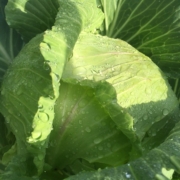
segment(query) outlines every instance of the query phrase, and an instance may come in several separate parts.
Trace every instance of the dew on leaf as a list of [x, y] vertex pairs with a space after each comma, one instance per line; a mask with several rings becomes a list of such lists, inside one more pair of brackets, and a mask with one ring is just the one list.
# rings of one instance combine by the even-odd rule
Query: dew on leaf
[[131, 173], [130, 175], [127, 171], [125, 174], [126, 178], [131, 178]]
[[9, 123], [10, 121], [6, 119], [6, 123]]
[[101, 141], [101, 139], [99, 138], [95, 139], [94, 142], [95, 144], [99, 144]]
[[143, 117], [144, 120], [147, 120], [148, 118], [147, 114], [146, 116], [145, 114]]
[[43, 109], [43, 105], [41, 104], [39, 104], [38, 107], [38, 109]]
[[86, 127], [85, 130], [87, 132], [91, 132], [91, 129], [88, 127]]
[[153, 112], [151, 111], [149, 111], [149, 114], [153, 114]]
[[4, 95], [5, 93], [6, 92], [4, 88], [3, 88], [1, 92], [1, 95]]
[[42, 133], [43, 132], [38, 131], [34, 131], [33, 133], [32, 131], [32, 135], [33, 139], [37, 139], [41, 137]]
[[50, 119], [49, 118], [48, 114], [47, 114], [43, 112], [39, 112], [38, 115], [38, 117], [41, 121], [46, 122]]
[[169, 111], [166, 109], [163, 110], [163, 115], [165, 116], [169, 114]]
[[150, 135], [155, 136], [156, 136], [156, 133], [154, 132]]
[[49, 69], [49, 64], [46, 62], [45, 61], [43, 66], [44, 70], [49, 70], [50, 68]]
[[21, 95], [23, 92], [22, 88], [18, 88], [16, 93], [18, 94], [16, 95]]
[[53, 74], [55, 81], [59, 82], [60, 78], [58, 74], [53, 73]]

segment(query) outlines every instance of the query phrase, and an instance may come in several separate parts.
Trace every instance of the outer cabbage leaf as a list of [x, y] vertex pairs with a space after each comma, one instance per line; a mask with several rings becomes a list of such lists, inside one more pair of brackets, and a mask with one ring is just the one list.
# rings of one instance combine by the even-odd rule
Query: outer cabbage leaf
[[[83, 87], [79, 85], [69, 85], [65, 83], [61, 83], [60, 95], [56, 102], [55, 109], [55, 118], [53, 124], [53, 130], [51, 134], [49, 145], [46, 156], [46, 162], [58, 170], [67, 169], [69, 165], [73, 169], [78, 166], [82, 171], [81, 167], [83, 163], [78, 165], [77, 161], [75, 160], [82, 159], [87, 161], [90, 163], [99, 163], [99, 166], [115, 166], [126, 163], [129, 159], [129, 153], [131, 150], [131, 146], [130, 142], [126, 136], [120, 131], [116, 127], [116, 125], [100, 105], [95, 97], [92, 89]], [[93, 169], [97, 168], [97, 165], [87, 165], [88, 163], [85, 164]]]
[[154, 179], [161, 180], [167, 180], [172, 179], [172, 174], [175, 169], [177, 171], [176, 172], [180, 173], [180, 160], [179, 156], [180, 140], [180, 123], [178, 123], [172, 131], [164, 143], [163, 143], [158, 147], [150, 151], [147, 155], [140, 158], [125, 165], [119, 167], [113, 168], [109, 168], [95, 172], [85, 172], [78, 174], [78, 175], [67, 178], [67, 180], [74, 180], [79, 179], [77, 180], [85, 179], [94, 180], [99, 179], [120, 180], [131, 179], [129, 180], [142, 179], [146, 178], [144, 179], [150, 180]]
[[[176, 77], [180, 77], [179, 71], [180, 67], [180, 46], [179, 42], [180, 18], [180, 4], [179, 0], [171, 0], [173, 1], [162, 0], [158, 1], [154, 0], [151, 1], [147, 0], [141, 0], [137, 1], [131, 0], [119, 0], [117, 6], [113, 19], [112, 23], [106, 23], [106, 31], [106, 35], [110, 37], [117, 38], [124, 40], [152, 59], [156, 64], [166, 72], [169, 76]], [[104, 0], [102, 4], [105, 12], [110, 9], [114, 10], [114, 3], [109, 3], [109, 0]], [[106, 22], [109, 18], [106, 16]]]
[[[117, 7], [119, 0], [113, 0], [109, 1], [105, 0], [98, 0], [99, 4], [99, 5], [103, 10], [105, 18], [104, 21], [104, 29], [102, 29], [102, 30], [104, 34], [108, 34], [108, 32], [110, 28], [111, 23], [112, 23], [115, 16], [117, 12], [116, 9], [117, 11]], [[102, 8], [101, 6], [102, 4]]]
[[[72, 11], [71, 7], [69, 5], [70, 11], [69, 10], [67, 5], [67, 9], [63, 9], [60, 7], [58, 11], [59, 5], [60, 6], [64, 6], [65, 1], [59, 0], [45, 0], [47, 1], [41, 0], [9, 0], [6, 9], [6, 17], [8, 25], [18, 30], [22, 35], [25, 41], [29, 41], [31, 38], [40, 33], [48, 29], [51, 29], [54, 24], [55, 20], [55, 18], [57, 18], [61, 19], [61, 16], [67, 15], [70, 17], [66, 20], [71, 26], [71, 21], [74, 21], [75, 14], [73, 14], [77, 11]], [[71, 6], [75, 6], [77, 5], [74, 5], [79, 3], [79, 14], [84, 14], [81, 16], [83, 19], [83, 26], [86, 31], [91, 31], [95, 32], [97, 27], [98, 28], [101, 26], [103, 18], [103, 14], [102, 14], [101, 10], [96, 7], [96, 0], [86, 1], [82, 0], [78, 1], [74, 0], [68, 0], [67, 3], [73, 3], [75, 4]], [[64, 12], [58, 15], [60, 16], [56, 16], [59, 10]], [[65, 23], [64, 20], [63, 23]], [[57, 21], [56, 24], [57, 26]]]
[[[32, 173], [30, 169], [22, 173], [20, 169], [17, 172], [16, 164], [10, 162], [7, 170], [2, 176], [3, 180], [10, 178], [10, 175], [14, 174], [14, 176], [19, 177], [25, 176], [27, 172], [32, 175], [36, 175], [41, 173], [43, 168], [44, 162], [45, 151], [48, 144], [49, 135], [52, 129], [52, 122], [54, 118], [54, 105], [59, 93], [59, 82], [66, 62], [72, 54], [72, 50], [81, 30], [92, 31], [96, 29], [102, 22], [103, 17], [100, 9], [96, 8], [96, 1], [94, 0], [88, 2], [83, 0], [77, 2], [76, 0], [70, 0], [66, 1], [59, 1], [61, 6], [57, 15], [55, 25], [52, 29], [38, 35], [29, 42], [23, 49], [7, 72], [3, 82], [1, 95], [0, 110], [10, 124], [11, 129], [16, 137], [18, 150], [17, 155], [21, 155], [17, 161], [17, 157], [14, 158], [20, 167], [23, 161], [26, 164], [27, 159], [31, 161], [31, 165], [35, 163], [37, 170]], [[91, 16], [91, 21], [101, 14], [97, 21], [92, 21], [92, 23], [87, 23], [90, 21], [87, 17]], [[21, 4], [20, 6], [16, 4], [20, 9], [25, 11], [22, 7], [26, 6], [26, 4]], [[89, 12], [86, 11], [87, 7], [91, 7]], [[23, 13], [20, 18], [24, 18]], [[34, 6], [36, 5], [36, 1], [31, 1], [35, 3]], [[19, 21], [16, 21], [17, 25]], [[20, 17], [19, 14], [17, 19]]]
[[0, 0], [0, 84], [2, 80], [4, 75], [4, 74], [9, 66], [12, 62], [14, 58], [20, 50], [23, 44], [19, 34], [14, 30], [10, 28], [9, 27], [7, 24], [5, 19], [4, 8], [7, 2], [7, 0]]
[[[5, 124], [5, 120], [3, 116], [0, 113], [0, 158], [2, 161], [3, 154], [8, 150], [9, 150], [14, 143], [15, 141], [14, 134], [13, 136], [11, 132], [10, 134], [9, 128], [6, 127], [7, 124]], [[1, 160], [0, 163], [1, 165]], [[1, 170], [1, 166], [0, 168]]]
[[[63, 74], [63, 80], [70, 83], [79, 83], [84, 86], [88, 86], [95, 89], [95, 96], [115, 123], [120, 130], [133, 142], [141, 141], [146, 137], [151, 138], [167, 124], [168, 124], [164, 131], [164, 136], [170, 131], [178, 119], [177, 117], [172, 119], [173, 114], [177, 114], [178, 101], [166, 80], [165, 77], [159, 68], [148, 58], [123, 41], [86, 33], [82, 33], [79, 38], [74, 50], [72, 59], [67, 63]], [[158, 141], [160, 142], [166, 138], [162, 136]]]
[[47, 1], [41, 0], [9, 0], [7, 5], [6, 8], [6, 19], [9, 26], [13, 28], [17, 29], [17, 31], [21, 33], [23, 38], [26, 42], [38, 34], [41, 33], [46, 30], [51, 28], [55, 21], [55, 18], [57, 14], [59, 5], [58, 0], [45, 0]]

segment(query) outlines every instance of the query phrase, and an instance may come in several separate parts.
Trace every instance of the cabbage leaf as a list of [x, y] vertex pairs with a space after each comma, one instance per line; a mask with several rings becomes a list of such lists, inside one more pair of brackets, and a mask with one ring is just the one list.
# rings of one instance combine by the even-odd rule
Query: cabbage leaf
[[[142, 1], [113, 0], [112, 2], [104, 0], [25, 0], [9, 0], [5, 9], [7, 24], [18, 31], [26, 44], [10, 65], [5, 68], [1, 68], [5, 74], [1, 88], [0, 103], [0, 111], [3, 116], [0, 121], [4, 131], [0, 132], [1, 137], [10, 134], [4, 139], [0, 138], [0, 151], [2, 158], [0, 162], [0, 180], [36, 180], [67, 179], [71, 180], [82, 179], [145, 179], [172, 179], [174, 172], [179, 173], [180, 166], [179, 151], [179, 103], [172, 89], [164, 72], [174, 77], [173, 71], [178, 72], [179, 46], [177, 40], [179, 33], [179, 0], [173, 0], [167, 3], [165, 0], [148, 2]], [[0, 44], [0, 51], [7, 55], [4, 50], [7, 46]], [[171, 53], [173, 60], [169, 60], [167, 54]], [[0, 63], [3, 62], [5, 56], [0, 57]], [[167, 13], [169, 18], [162, 19]], [[1, 38], [0, 43], [6, 42]], [[7, 125], [5, 129], [4, 117]]]

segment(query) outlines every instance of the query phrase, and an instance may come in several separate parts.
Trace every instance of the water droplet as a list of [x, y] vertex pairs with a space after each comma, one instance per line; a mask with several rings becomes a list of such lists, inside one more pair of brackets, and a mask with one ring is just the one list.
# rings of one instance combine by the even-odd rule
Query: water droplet
[[59, 82], [60, 80], [60, 78], [58, 74], [52, 73], [52, 77], [56, 80], [55, 81]]
[[32, 137], [33, 139], [37, 139], [41, 137], [42, 133], [43, 132], [37, 131], [33, 132], [32, 133]]
[[151, 135], [153, 136], [156, 136], [156, 133], [154, 132], [153, 131]]
[[91, 129], [88, 127], [86, 127], [85, 131], [87, 132], [91, 132]]
[[43, 146], [44, 146], [46, 142], [44, 141], [43, 140], [40, 144]]
[[169, 111], [166, 109], [163, 110], [163, 115], [165, 116], [169, 114]]
[[3, 88], [1, 92], [1, 95], [4, 95], [5, 93], [5, 89]]
[[50, 68], [48, 63], [46, 62], [45, 61], [43, 67], [45, 70], [49, 70]]
[[6, 123], [9, 123], [11, 119], [11, 116], [8, 116], [4, 119], [6, 119]]
[[145, 114], [143, 117], [144, 120], [147, 120], [148, 118], [147, 114], [146, 116]]
[[149, 114], [153, 114], [153, 112], [151, 111], [149, 111]]
[[125, 174], [126, 178], [131, 178], [131, 173], [130, 175], [127, 171]]
[[39, 104], [38, 107], [38, 109], [43, 109], [43, 105], [41, 104]]
[[95, 139], [94, 142], [95, 144], [99, 144], [101, 141], [101, 139], [99, 138]]
[[22, 88], [18, 88], [17, 91], [17, 95], [21, 95], [23, 91]]
[[39, 112], [38, 115], [38, 117], [41, 121], [46, 122], [50, 119], [49, 118], [48, 114], [47, 114], [43, 112]]
[[9, 123], [10, 122], [7, 118], [6, 121], [6, 123]]

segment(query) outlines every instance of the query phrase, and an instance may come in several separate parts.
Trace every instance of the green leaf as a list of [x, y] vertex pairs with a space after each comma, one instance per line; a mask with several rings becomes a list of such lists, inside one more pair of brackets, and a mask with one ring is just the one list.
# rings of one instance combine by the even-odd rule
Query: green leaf
[[[107, 34], [109, 37], [118, 38], [124, 40], [148, 56], [160, 67], [170, 76], [176, 77], [180, 77], [179, 71], [180, 67], [180, 55], [179, 32], [180, 28], [179, 24], [180, 14], [179, 12], [180, 8], [180, 4], [179, 0], [175, 0], [169, 1], [163, 0], [159, 1], [153, 0], [154, 1], [144, 0], [137, 1], [131, 0], [123, 0], [118, 2], [117, 7], [114, 15], [112, 23], [105, 24], [108, 25], [108, 29]], [[104, 10], [110, 9], [114, 9], [114, 4], [108, 3], [108, 0], [103, 0]], [[110, 17], [106, 16], [107, 22]], [[111, 12], [110, 15], [111, 18]]]
[[[160, 69], [146, 56], [142, 54], [126, 43], [124, 41], [112, 39], [96, 35], [82, 33], [79, 38], [74, 50], [72, 59], [67, 63], [63, 74], [63, 80], [69, 83], [79, 83], [84, 86], [88, 86], [95, 89], [95, 95], [100, 103], [101, 104], [120, 130], [132, 141], [142, 140], [147, 132], [152, 127], [155, 132], [162, 128], [166, 122], [171, 121], [170, 118], [175, 110], [178, 106], [178, 101]], [[177, 120], [177, 116], [172, 123], [173, 125]], [[173, 127], [171, 126], [168, 131]], [[171, 113], [171, 116], [167, 116]]]
[[116, 9], [117, 11], [118, 0], [113, 0], [109, 1], [105, 0], [99, 0], [100, 2], [98, 3], [101, 3], [105, 18], [104, 22], [105, 30], [104, 30], [105, 32], [103, 33], [108, 34], [110, 27], [110, 26], [113, 21], [114, 17], [117, 12]]
[[[92, 23], [88, 24], [89, 20], [89, 16], [93, 12], [91, 19], [95, 19], [102, 12], [96, 6], [96, 1], [94, 0], [88, 2], [83, 0], [77, 2], [69, 0], [70, 1], [59, 1], [60, 5], [59, 11], [56, 18], [55, 24], [52, 28], [52, 30], [48, 30], [43, 33], [36, 36], [24, 47], [12, 65], [8, 70], [4, 79], [2, 87], [0, 106], [0, 110], [9, 121], [11, 129], [16, 137], [18, 150], [17, 154], [22, 154], [21, 160], [30, 156], [33, 160], [32, 166], [36, 166], [37, 170], [34, 174], [41, 174], [43, 168], [45, 155], [50, 133], [52, 129], [52, 124], [54, 117], [54, 104], [59, 95], [59, 88], [61, 76], [66, 62], [72, 55], [72, 51], [81, 30], [82, 29], [89, 31], [94, 31], [102, 22], [102, 16]], [[21, 10], [26, 12], [24, 9], [26, 3], [19, 1], [17, 1], [23, 4], [17, 4], [13, 2], [9, 5], [19, 12]], [[18, 18], [26, 18], [22, 12], [13, 23], [19, 27], [19, 23]], [[21, 174], [18, 169], [17, 173], [15, 169], [10, 173]], [[31, 38], [28, 33], [24, 32], [28, 40]], [[92, 11], [87, 12], [86, 8], [90, 6]], [[17, 165], [21, 166], [20, 161], [17, 161]], [[13, 166], [10, 163], [9, 170]], [[33, 1], [35, 7], [37, 2]], [[8, 175], [8, 170], [4, 173]]]
[[9, 26], [13, 28], [17, 29], [17, 31], [21, 33], [24, 40], [25, 41], [27, 42], [32, 38], [38, 34], [41, 33], [46, 30], [51, 28], [55, 21], [55, 18], [57, 14], [59, 6], [58, 0], [45, 0], [47, 1], [41, 0], [13, 0], [9, 0], [7, 5], [6, 8], [6, 19]]
[[[94, 92], [92, 89], [83, 87], [78, 85], [69, 85], [65, 83], [61, 83], [60, 95], [56, 102], [55, 111], [55, 118], [53, 124], [53, 130], [51, 134], [49, 145], [46, 156], [46, 162], [55, 168], [61, 170], [67, 166], [71, 167], [75, 160], [80, 159], [84, 159], [91, 163], [95, 163], [104, 164], [107, 166], [116, 166], [120, 164], [123, 164], [128, 161], [129, 157], [129, 153], [131, 150], [131, 145], [129, 141], [125, 135], [120, 131], [116, 129], [116, 125], [111, 119], [105, 112], [96, 99], [93, 94]], [[81, 163], [79, 166], [81, 167]], [[76, 164], [76, 168], [78, 167]]]
[[[0, 116], [0, 158], [2, 161], [2, 158], [5, 152], [6, 153], [8, 151], [15, 142], [15, 138], [13, 134], [11, 133], [9, 128], [8, 125], [8, 121], [5, 122], [5, 120], [3, 116], [2, 115], [1, 113]], [[1, 160], [0, 162], [1, 164]], [[1, 170], [1, 166], [0, 168]]]
[[[41, 0], [29, 0], [31, 1], [25, 0], [9, 0], [6, 9], [6, 17], [8, 25], [16, 29], [21, 33], [23, 37], [26, 42], [36, 35], [48, 29], [51, 29], [54, 24], [56, 18], [57, 22], [62, 18], [60, 14], [64, 13], [63, 17], [68, 15], [67, 24], [68, 22], [70, 26], [72, 21], [76, 20], [73, 18], [78, 16], [73, 16], [76, 11], [71, 11], [72, 6], [79, 6], [78, 10], [78, 14], [81, 14], [84, 29], [89, 32], [96, 32], [96, 28], [98, 28], [101, 26], [103, 19], [103, 14], [100, 9], [96, 8], [96, 0], [87, 1], [81, 0], [77, 2], [75, 1], [77, 0], [67, 1], [66, 9], [61, 8], [66, 2], [59, 0], [45, 0], [47, 1]], [[65, 27], [65, 21], [62, 21], [63, 27]], [[57, 16], [58, 11], [63, 11], [58, 15]], [[84, 9], [88, 9], [88, 11], [84, 11]], [[57, 9], [61, 6], [59, 10]], [[71, 5], [69, 4], [74, 3]], [[73, 29], [73, 24], [72, 27]]]
[[31, 177], [34, 171], [35, 171], [34, 166], [32, 160], [32, 158], [28, 157], [25, 158], [24, 156], [22, 159], [22, 154], [13, 158], [13, 159], [8, 165], [6, 168], [6, 171], [4, 173], [0, 174], [0, 180], [18, 180], [16, 179], [23, 180], [39, 180], [39, 178], [35, 177]]
[[19, 34], [14, 30], [10, 28], [9, 27], [7, 24], [5, 19], [4, 8], [7, 2], [6, 0], [0, 0], [0, 84], [6, 71], [9, 66], [12, 62], [15, 56], [17, 55], [21, 48], [23, 43], [21, 39]]
[[146, 178], [148, 180], [156, 179], [159, 180], [167, 180], [172, 178], [172, 174], [174, 170], [180, 173], [180, 160], [179, 156], [180, 140], [180, 123], [178, 123], [172, 131], [164, 143], [163, 143], [158, 147], [149, 152], [147, 155], [140, 158], [125, 165], [119, 167], [113, 168], [109, 168], [95, 172], [86, 172], [78, 174], [78, 175], [67, 178], [67, 180], [85, 179], [94, 180], [99, 179], [122, 180], [129, 179], [133, 180], [138, 179], [142, 179]]

